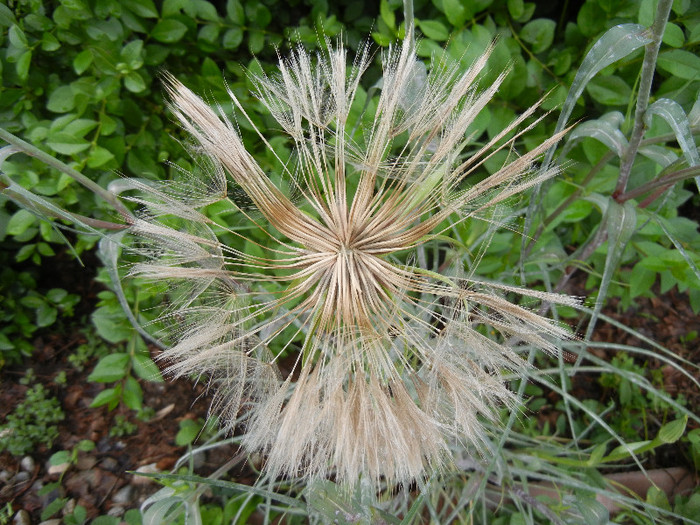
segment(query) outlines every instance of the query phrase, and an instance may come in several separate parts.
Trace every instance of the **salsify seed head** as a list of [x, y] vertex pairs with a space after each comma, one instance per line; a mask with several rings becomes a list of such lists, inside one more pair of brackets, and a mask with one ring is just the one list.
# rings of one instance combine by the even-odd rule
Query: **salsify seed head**
[[[356, 119], [361, 79], [371, 57], [363, 48], [350, 67], [342, 44], [313, 57], [301, 48], [280, 62], [277, 75], [253, 77], [259, 98], [295, 145], [295, 155], [276, 179], [268, 176], [244, 146], [237, 127], [170, 75], [165, 78], [173, 112], [208, 162], [201, 175], [185, 174], [182, 181], [144, 187], [134, 199], [144, 210], [131, 229], [142, 241], [146, 258], [133, 266], [130, 274], [168, 283], [170, 294], [164, 315], [173, 344], [162, 354], [172, 374], [206, 376], [214, 394], [213, 409], [230, 428], [244, 414], [246, 447], [266, 453], [266, 471], [272, 476], [334, 477], [349, 484], [362, 477], [376, 483], [408, 482], [450, 464], [449, 441], [457, 440], [479, 452], [484, 444], [484, 420], [495, 419], [497, 409], [514, 401], [499, 375], [503, 371], [523, 371], [527, 365], [503, 339], [513, 336], [553, 353], [568, 331], [502, 296], [516, 293], [536, 300], [575, 304], [573, 298], [480, 281], [457, 269], [450, 275], [428, 270], [414, 255], [426, 244], [442, 239], [449, 224], [490, 215], [500, 203], [557, 174], [554, 169], [535, 171], [532, 163], [561, 137], [556, 135], [522, 156], [515, 155], [497, 172], [471, 186], [464, 180], [498, 149], [509, 148], [531, 125], [515, 130], [536, 111], [535, 105], [471, 155], [465, 155], [465, 131], [497, 91], [507, 72], [481, 90], [475, 81], [488, 60], [490, 49], [465, 72], [435, 62], [428, 73], [416, 57], [414, 44], [408, 39], [383, 55], [384, 76], [373, 119]], [[225, 200], [248, 225], [223, 227], [204, 215], [202, 207]], [[297, 355], [290, 373], [283, 377], [278, 370], [278, 355]], [[238, 206], [228, 195], [243, 191], [250, 206]], [[228, 91], [236, 109], [252, 124], [235, 93]], [[261, 131], [258, 138], [273, 150]], [[498, 338], [479, 328], [486, 325]], [[222, 234], [234, 242], [221, 243]]]

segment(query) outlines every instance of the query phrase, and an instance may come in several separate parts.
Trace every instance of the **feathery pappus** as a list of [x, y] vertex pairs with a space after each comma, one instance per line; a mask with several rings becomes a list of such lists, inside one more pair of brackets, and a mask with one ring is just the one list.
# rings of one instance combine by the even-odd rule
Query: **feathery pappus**
[[[514, 293], [534, 300], [573, 305], [575, 298], [435, 272], [418, 264], [413, 254], [422, 246], [445, 236], [450, 223], [477, 217], [558, 173], [555, 167], [538, 171], [533, 163], [563, 135], [553, 136], [526, 154], [512, 157], [501, 169], [471, 186], [464, 181], [494, 152], [510, 146], [535, 124], [523, 125], [538, 108], [534, 105], [481, 147], [466, 155], [465, 131], [493, 97], [508, 72], [501, 73], [493, 83], [480, 89], [477, 80], [491, 52], [490, 48], [465, 71], [443, 65], [425, 70], [418, 61], [414, 42], [409, 38], [383, 54], [383, 82], [370, 125], [357, 127], [350, 112], [371, 57], [365, 46], [349, 66], [346, 49], [339, 43], [314, 56], [299, 48], [280, 61], [278, 74], [254, 76], [256, 95], [294, 143], [294, 161], [282, 164], [284, 185], [275, 184], [244, 146], [237, 124], [211, 107], [172, 76], [164, 77], [173, 113], [211, 165], [200, 175], [142, 190], [135, 198], [143, 210], [131, 230], [142, 242], [146, 257], [131, 268], [131, 275], [168, 283], [170, 291], [165, 320], [170, 320], [172, 345], [162, 354], [174, 376], [206, 376], [214, 396], [213, 409], [230, 428], [242, 412], [245, 416], [245, 447], [266, 454], [266, 472], [273, 476], [330, 477], [349, 484], [362, 477], [376, 483], [408, 482], [450, 464], [449, 441], [458, 440], [479, 450], [484, 438], [483, 418], [495, 420], [499, 407], [513, 404], [513, 396], [499, 375], [504, 371], [523, 373], [528, 364], [503, 340], [513, 336], [549, 352], [556, 352], [556, 341], [570, 337], [567, 329], [503, 297]], [[218, 201], [227, 201], [249, 228], [221, 227], [203, 213], [201, 208]], [[297, 352], [293, 372], [283, 378], [278, 369], [279, 353]], [[251, 206], [239, 206], [229, 196], [233, 190], [244, 193]], [[241, 243], [222, 243], [216, 233], [222, 229]], [[235, 94], [228, 90], [236, 109], [253, 125]], [[262, 130], [256, 130], [260, 139], [273, 151]]]

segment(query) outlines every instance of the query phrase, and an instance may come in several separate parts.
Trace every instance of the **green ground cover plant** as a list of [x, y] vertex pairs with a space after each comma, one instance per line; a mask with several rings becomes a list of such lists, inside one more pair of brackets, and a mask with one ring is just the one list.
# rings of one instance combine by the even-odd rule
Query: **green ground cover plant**
[[25, 395], [25, 400], [21, 403], [8, 415], [4, 424], [0, 426], [0, 451], [7, 451], [14, 455], [21, 456], [33, 450], [40, 445], [50, 448], [58, 435], [57, 423], [61, 422], [65, 416], [60, 406], [58, 399], [49, 395], [43, 385], [39, 383], [28, 389]]
[[[616, 297], [622, 309], [674, 288], [687, 295], [692, 311], [700, 313], [700, 237], [696, 229], [700, 167], [696, 138], [700, 129], [700, 10], [691, 2], [586, 0], [576, 13], [571, 5], [555, 11], [524, 1], [417, 1], [407, 13], [403, 2], [381, 0], [378, 11], [368, 2], [249, 2], [165, 1], [90, 2], [74, 0], [58, 2], [18, 1], [0, 5], [2, 88], [0, 92], [0, 138], [11, 145], [0, 151], [0, 236], [1, 290], [0, 365], [31, 363], [32, 335], [71, 314], [78, 298], [60, 289], [37, 289], [36, 277], [67, 241], [75, 256], [98, 249], [104, 265], [99, 277], [110, 290], [101, 293], [91, 320], [99, 335], [115, 347], [95, 365], [89, 380], [111, 384], [93, 400], [93, 406], [145, 408], [139, 380], [162, 380], [145, 344], [161, 344], [154, 308], [166, 296], [167, 288], [125, 278], [118, 249], [130, 204], [117, 199], [134, 177], [146, 185], [201, 169], [181, 145], [189, 141], [167, 110], [159, 72], [164, 69], [230, 116], [234, 111], [227, 85], [251, 118], [237, 121], [246, 148], [276, 185], [295, 148], [262, 102], [251, 95], [251, 74], [274, 73], [277, 47], [284, 56], [296, 45], [321, 50], [325, 38], [343, 38], [352, 56], [369, 34], [377, 50], [407, 37], [405, 19], [414, 17], [419, 55], [425, 62], [466, 69], [495, 41], [481, 85], [490, 86], [501, 72], [511, 67], [496, 96], [464, 133], [468, 151], [477, 151], [544, 95], [543, 109], [552, 111], [523, 136], [485, 161], [474, 182], [496, 173], [508, 159], [528, 153], [574, 121], [579, 124], [541, 159], [542, 168], [557, 164], [562, 173], [509, 203], [488, 221], [473, 219], [446, 223], [445, 236], [426, 245], [416, 258], [425, 271], [438, 271], [445, 262], [499, 283], [558, 293], [583, 274], [588, 297], [584, 307], [544, 305], [541, 311], [578, 325], [582, 340], [561, 342], [562, 358], [548, 359], [524, 344], [519, 354], [538, 365], [525, 381], [508, 376], [527, 414], [545, 403], [544, 391], [556, 393], [558, 418], [551, 426], [506, 410], [489, 435], [490, 463], [473, 462], [456, 444], [453, 451], [459, 470], [421, 480], [411, 493], [387, 487], [378, 493], [360, 482], [351, 492], [330, 481], [275, 480], [248, 487], [224, 479], [240, 456], [205, 480], [191, 470], [191, 455], [243, 438], [218, 434], [190, 452], [142, 508], [144, 523], [244, 523], [253, 512], [262, 512], [267, 521], [283, 515], [288, 522], [405, 523], [419, 522], [554, 523], [700, 521], [700, 492], [668, 501], [664, 492], [652, 488], [647, 494], [615, 496], [621, 508], [612, 513], [600, 500], [614, 494], [607, 477], [613, 467], [642, 472], [644, 460], [661, 447], [683, 440], [690, 455], [697, 453], [697, 409], [666, 393], [650, 362], [671, 365], [697, 386], [697, 368], [639, 333], [640, 347], [590, 340], [599, 321], [614, 322], [602, 313], [605, 303]], [[383, 89], [379, 52], [358, 89], [357, 124], [367, 126]], [[572, 377], [591, 373], [611, 393], [609, 406], [573, 396]], [[241, 221], [216, 202], [204, 210], [223, 242], [237, 246], [229, 226]], [[255, 243], [270, 243], [260, 234], [241, 250], [257, 255]], [[243, 209], [251, 205], [241, 191], [228, 197]], [[149, 326], [141, 338], [131, 325]], [[260, 141], [254, 128], [262, 130], [270, 147]], [[203, 486], [214, 493], [205, 502]]]

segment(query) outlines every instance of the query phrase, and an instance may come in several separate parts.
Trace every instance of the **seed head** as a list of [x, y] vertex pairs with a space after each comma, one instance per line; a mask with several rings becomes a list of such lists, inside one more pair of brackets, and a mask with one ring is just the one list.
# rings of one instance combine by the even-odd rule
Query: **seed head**
[[[553, 353], [553, 341], [568, 336], [565, 329], [501, 297], [510, 292], [537, 299], [573, 305], [571, 298], [467, 278], [458, 269], [453, 276], [429, 270], [414, 257], [426, 243], [442, 242], [451, 223], [488, 216], [500, 203], [555, 175], [555, 169], [534, 171], [533, 162], [561, 137], [555, 136], [474, 185], [464, 180], [498, 149], [507, 148], [534, 124], [504, 139], [536, 111], [535, 105], [477, 151], [465, 156], [465, 131], [494, 95], [508, 72], [501, 73], [493, 84], [479, 90], [476, 80], [486, 64], [491, 48], [465, 72], [435, 61], [428, 72], [416, 57], [413, 43], [409, 39], [384, 55], [382, 88], [370, 124], [358, 123], [357, 110], [362, 107], [360, 81], [371, 57], [363, 48], [350, 68], [342, 45], [313, 57], [300, 48], [280, 62], [277, 76], [254, 76], [258, 97], [294, 143], [295, 155], [274, 183], [244, 146], [236, 125], [216, 111], [171, 76], [165, 76], [172, 110], [209, 164], [201, 177], [184, 173], [185, 181], [144, 189], [137, 200], [145, 210], [131, 230], [147, 244], [147, 259], [133, 267], [131, 273], [170, 284], [170, 306], [163, 317], [171, 321], [172, 346], [163, 354], [173, 375], [206, 375], [214, 394], [214, 409], [231, 428], [241, 412], [245, 414], [245, 446], [266, 453], [269, 475], [323, 477], [334, 474], [339, 481], [352, 483], [361, 476], [373, 481], [406, 482], [449, 464], [449, 440], [457, 440], [480, 450], [484, 436], [483, 418], [494, 419], [496, 409], [514, 400], [498, 375], [502, 370], [522, 372], [526, 363], [502, 339], [513, 336]], [[201, 213], [202, 206], [225, 200], [247, 224], [223, 227]], [[277, 371], [279, 354], [298, 354], [287, 378]], [[236, 205], [228, 195], [242, 191], [254, 209]], [[233, 91], [228, 92], [236, 108], [253, 124]], [[274, 152], [260, 131], [258, 137]]]

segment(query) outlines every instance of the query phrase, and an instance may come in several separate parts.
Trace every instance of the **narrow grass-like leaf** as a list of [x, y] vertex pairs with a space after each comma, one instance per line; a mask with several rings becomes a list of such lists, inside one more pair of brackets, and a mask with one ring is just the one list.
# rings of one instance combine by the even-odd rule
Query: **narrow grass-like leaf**
[[[637, 49], [651, 42], [646, 28], [638, 24], [621, 24], [610, 29], [593, 45], [583, 61], [575, 77], [564, 104], [556, 126], [555, 133], [564, 129], [572, 112], [576, 102], [583, 92], [589, 81], [602, 69], [628, 55]], [[553, 158], [554, 148], [550, 148], [543, 164], [544, 167], [548, 166]]]
[[135, 317], [124, 292], [118, 270], [118, 265], [119, 249], [122, 245], [121, 240], [126, 232], [123, 231], [103, 236], [99, 243], [98, 254], [108, 272], [115, 293], [129, 321], [135, 329], [145, 340], [150, 342], [162, 349], [167, 348], [162, 342], [156, 339], [146, 332]]
[[[687, 161], [690, 167], [700, 164], [700, 157], [691, 129], [689, 120], [682, 107], [676, 102], [670, 99], [663, 98], [656, 101], [647, 108], [644, 118], [647, 126], [650, 126], [654, 115], [661, 117], [672, 129]], [[700, 175], [694, 179], [700, 190]]]
[[606, 257], [605, 265], [594, 309], [585, 336], [586, 340], [590, 339], [607, 294], [608, 287], [623, 255], [624, 250], [636, 227], [636, 208], [632, 202], [628, 201], [621, 205], [611, 199], [608, 204], [605, 217], [601, 226], [607, 228], [608, 240], [608, 251]]
[[628, 145], [628, 141], [619, 128], [620, 121], [617, 116], [624, 118], [618, 111], [613, 113], [606, 116], [614, 118], [608, 118], [602, 117], [599, 119], [587, 121], [577, 126], [569, 135], [565, 146], [562, 152], [562, 156], [576, 144], [580, 140], [586, 137], [590, 137], [604, 144], [621, 158]]
[[639, 148], [638, 152], [648, 158], [660, 165], [663, 169], [667, 167], [678, 160], [678, 156], [666, 147], [654, 145], [648, 145]]

